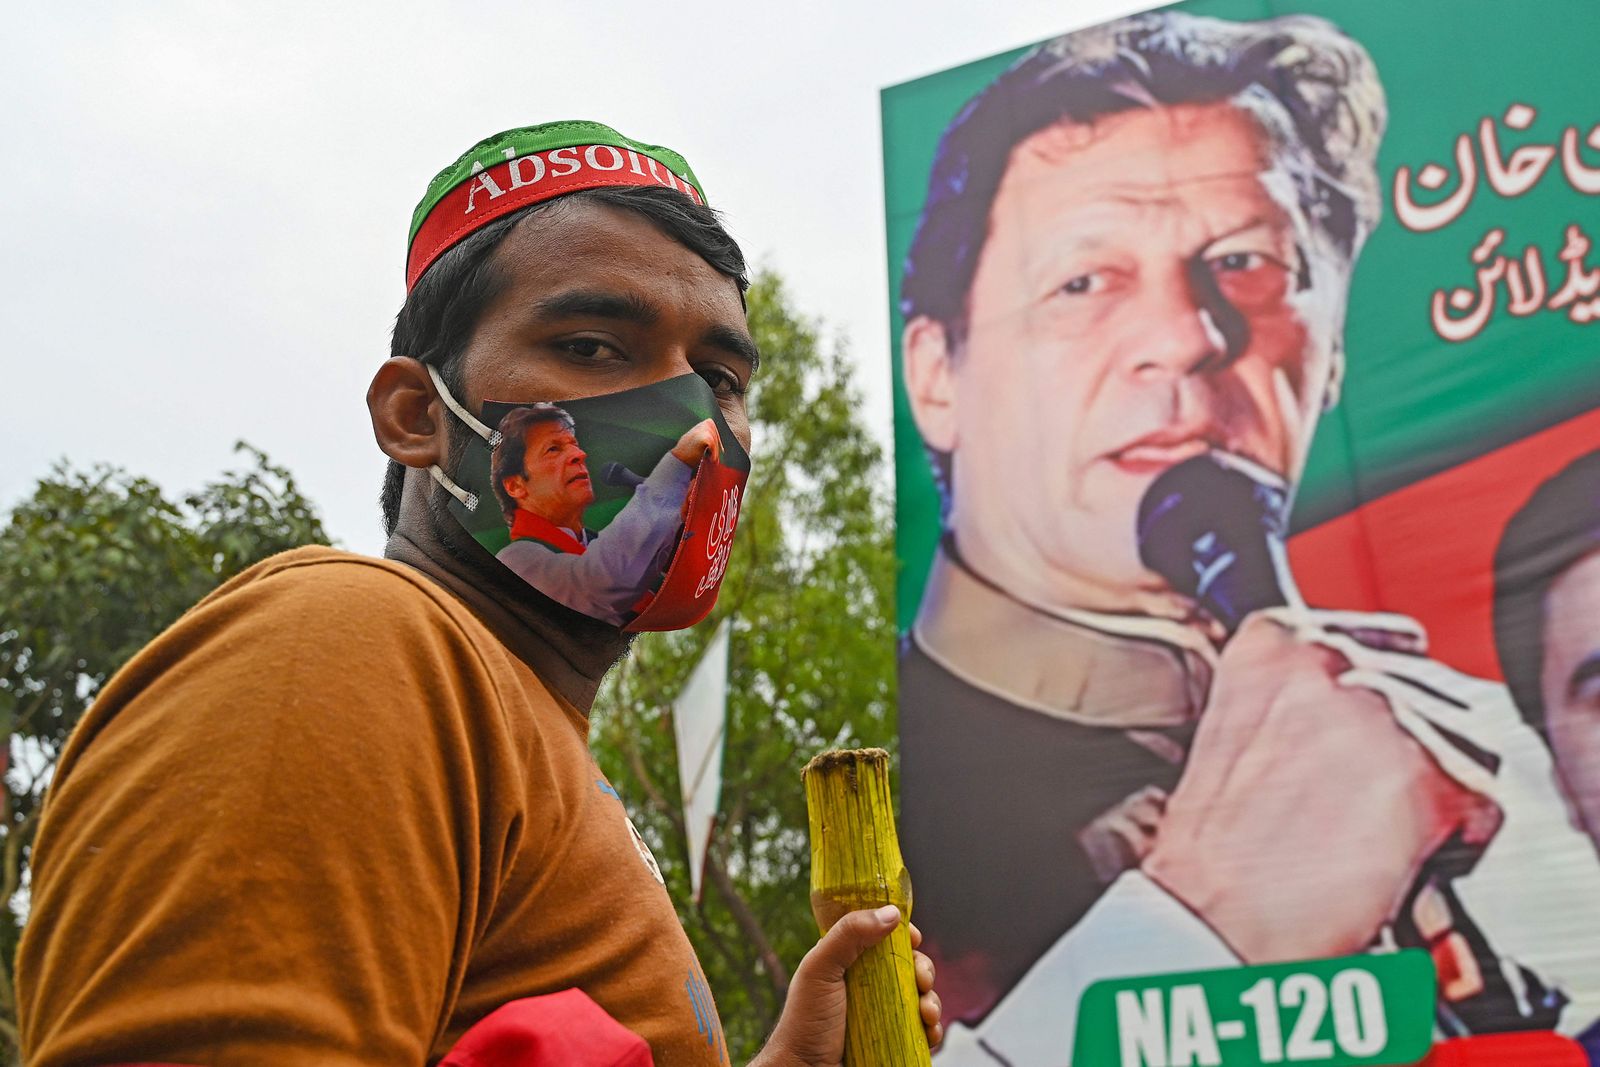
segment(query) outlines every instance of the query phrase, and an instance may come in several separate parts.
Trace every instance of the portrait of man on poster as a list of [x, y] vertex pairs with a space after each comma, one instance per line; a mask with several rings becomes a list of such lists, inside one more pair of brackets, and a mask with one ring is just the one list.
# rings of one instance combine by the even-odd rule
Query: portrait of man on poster
[[[1344, 329], [1351, 274], [1383, 207], [1377, 157], [1388, 109], [1371, 56], [1333, 24], [1306, 15], [1236, 23], [1168, 10], [1062, 36], [1032, 49], [960, 109], [941, 137], [901, 284], [903, 381], [942, 499], [943, 537], [901, 656], [902, 833], [948, 1016], [958, 1021], [945, 1060], [1040, 1062], [1070, 1045], [1078, 992], [1098, 978], [1342, 955], [1391, 939], [1428, 949], [1456, 980], [1441, 991], [1440, 1026], [1457, 1033], [1557, 1027], [1574, 1034], [1600, 1014], [1600, 974], [1569, 957], [1575, 929], [1600, 938], [1600, 862], [1567, 820], [1547, 751], [1518, 718], [1502, 688], [1429, 660], [1421, 627], [1399, 616], [1312, 609], [1300, 601], [1285, 563], [1265, 552], [1274, 586], [1256, 609], [1234, 618], [1151, 564], [1139, 533], [1153, 483], [1181, 467], [1198, 465], [1287, 511], [1321, 418], [1337, 405], [1347, 360]], [[1536, 884], [1527, 863], [1558, 856], [1568, 877]], [[1202, 487], [1183, 506], [1198, 512], [1228, 504]]]
[[1591, 452], [1573, 461], [1539, 486], [1506, 526], [1496, 554], [1494, 622], [1497, 652], [1510, 690], [1522, 715], [1550, 744], [1558, 770], [1582, 826], [1600, 848], [1600, 452]]
[[653, 590], [671, 559], [691, 477], [705, 454], [715, 460], [721, 451], [717, 430], [710, 418], [688, 429], [646, 478], [611, 463], [609, 477], [632, 488], [632, 495], [614, 518], [600, 532], [584, 527], [584, 511], [595, 502], [594, 482], [573, 416], [555, 403], [542, 403], [515, 408], [502, 419], [492, 454], [493, 488], [511, 540], [495, 557], [521, 577], [562, 604], [618, 624], [626, 623], [635, 613], [635, 605]]

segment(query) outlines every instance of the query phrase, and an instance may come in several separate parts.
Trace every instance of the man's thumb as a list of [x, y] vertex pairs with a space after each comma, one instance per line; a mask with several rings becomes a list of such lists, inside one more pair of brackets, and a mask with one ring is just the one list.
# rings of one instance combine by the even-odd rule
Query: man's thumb
[[848, 913], [839, 919], [819, 941], [810, 954], [821, 973], [819, 977], [836, 980], [842, 977], [846, 969], [857, 960], [866, 949], [882, 941], [901, 921], [900, 910], [892, 904], [875, 910], [861, 910]]

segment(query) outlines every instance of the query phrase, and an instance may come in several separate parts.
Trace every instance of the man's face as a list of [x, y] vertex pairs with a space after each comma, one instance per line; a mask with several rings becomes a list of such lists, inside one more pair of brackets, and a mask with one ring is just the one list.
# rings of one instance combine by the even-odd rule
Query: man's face
[[970, 288], [965, 342], [944, 338], [949, 352], [947, 441], [928, 440], [953, 454], [954, 534], [963, 556], [982, 574], [1023, 598], [1050, 606], [1180, 614], [1188, 610], [1136, 558], [1135, 518], [1141, 495], [1161, 470], [1213, 448], [1240, 455], [1291, 479], [1299, 473], [1334, 371], [1336, 338], [1345, 295], [1345, 274], [1336, 262], [1311, 264], [1312, 287], [1299, 287], [1313, 240], [1284, 175], [1275, 172], [1256, 121], [1230, 104], [1130, 110], [1089, 125], [1065, 124], [1042, 131], [1015, 148], [991, 209], [990, 229]]
[[569, 527], [580, 525], [582, 512], [595, 498], [585, 452], [581, 449], [573, 432], [560, 422], [551, 420], [532, 424], [525, 436], [526, 445], [522, 475], [507, 477], [505, 487], [508, 495], [516, 501], [519, 508]]
[[521, 222], [496, 249], [495, 260], [506, 284], [481, 315], [461, 363], [466, 404], [477, 411], [484, 400], [524, 403], [566, 400], [615, 393], [689, 373], [699, 373], [711, 386], [730, 429], [748, 449], [750, 438], [744, 395], [752, 372], [754, 350], [737, 284], [643, 218], [627, 210], [592, 203], [559, 201]]
[[1600, 552], [1589, 554], [1553, 581], [1545, 602], [1545, 641], [1541, 686], [1550, 741], [1560, 773], [1578, 808], [1591, 838], [1600, 846]]

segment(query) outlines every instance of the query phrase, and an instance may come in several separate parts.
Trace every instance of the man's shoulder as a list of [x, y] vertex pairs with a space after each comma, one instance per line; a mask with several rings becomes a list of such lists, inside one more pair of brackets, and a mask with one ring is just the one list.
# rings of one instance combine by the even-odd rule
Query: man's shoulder
[[[175, 716], [184, 723], [217, 726], [207, 716], [221, 716], [233, 733], [276, 729], [296, 718], [309, 729], [430, 729], [430, 723], [464, 715], [483, 720], [504, 717], [507, 698], [536, 691], [525, 671], [466, 606], [425, 575], [402, 564], [322, 547], [307, 547], [280, 554], [252, 566], [202, 600], [128, 662], [100, 694], [87, 735], [138, 706], [140, 715]], [[411, 715], [405, 709], [426, 709], [427, 714]]]
[[278, 671], [290, 664], [333, 667], [343, 661], [346, 670], [362, 673], [383, 671], [418, 658], [420, 649], [433, 649], [422, 661], [470, 663], [480, 672], [509, 661], [499, 641], [464, 603], [419, 571], [396, 561], [373, 558], [320, 545], [286, 551], [248, 568], [197, 603], [146, 651], [162, 651], [165, 658], [215, 652], [231, 663], [271, 663]]
[[307, 546], [280, 553], [250, 567], [195, 604], [195, 612], [233, 606], [236, 601], [249, 601], [252, 610], [283, 610], [324, 613], [334, 617], [357, 616], [371, 620], [413, 616], [439, 616], [458, 620], [474, 618], [462, 603], [419, 572], [397, 561], [366, 556], [325, 546]]

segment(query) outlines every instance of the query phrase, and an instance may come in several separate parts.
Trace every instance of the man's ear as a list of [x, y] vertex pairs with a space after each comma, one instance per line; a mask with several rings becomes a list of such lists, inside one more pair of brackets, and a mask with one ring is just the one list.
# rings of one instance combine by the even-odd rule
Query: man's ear
[[447, 455], [445, 412], [423, 363], [411, 357], [392, 357], [380, 365], [368, 389], [367, 402], [376, 441], [385, 454], [407, 467], [425, 468], [443, 462]]
[[953, 379], [954, 371], [949, 339], [943, 325], [928, 316], [918, 316], [909, 322], [904, 330], [902, 348], [905, 385], [913, 417], [923, 441], [933, 450], [948, 453], [954, 451], [957, 444], [956, 392]]
[[525, 478], [519, 475], [510, 475], [502, 480], [502, 486], [507, 496], [521, 505], [526, 499], [528, 494]]

